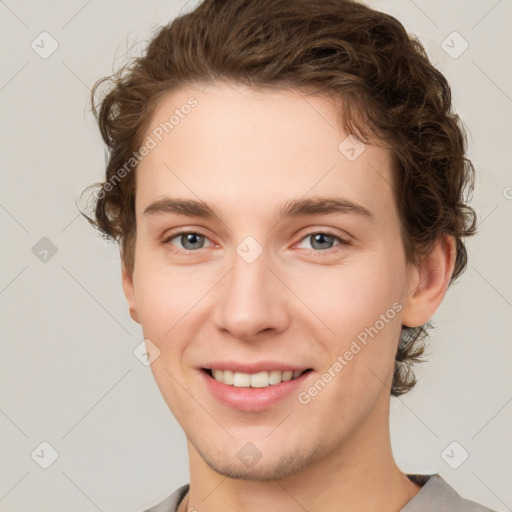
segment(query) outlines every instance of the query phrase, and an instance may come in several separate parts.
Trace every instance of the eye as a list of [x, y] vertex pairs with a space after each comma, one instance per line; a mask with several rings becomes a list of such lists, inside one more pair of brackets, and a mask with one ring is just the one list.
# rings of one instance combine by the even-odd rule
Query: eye
[[306, 249], [311, 250], [315, 252], [324, 251], [331, 249], [336, 246], [343, 245], [349, 245], [349, 243], [340, 237], [331, 233], [327, 232], [315, 232], [309, 234], [302, 238], [301, 243], [305, 240], [310, 240], [310, 247], [305, 247]]
[[166, 239], [163, 243], [165, 244], [169, 243], [175, 247], [182, 250], [189, 252], [196, 250], [201, 249], [205, 247], [205, 242], [211, 243], [207, 237], [197, 232], [191, 231], [183, 231], [176, 233]]
[[[174, 233], [163, 241], [164, 244], [170, 244], [178, 251], [193, 252], [203, 248], [210, 247], [214, 245], [205, 235], [195, 231], [182, 231]], [[317, 253], [327, 251], [341, 245], [351, 245], [349, 242], [334, 234], [326, 231], [314, 232], [308, 234], [301, 239], [299, 245], [303, 245], [304, 241], [309, 241], [310, 247], [302, 247], [305, 249]]]

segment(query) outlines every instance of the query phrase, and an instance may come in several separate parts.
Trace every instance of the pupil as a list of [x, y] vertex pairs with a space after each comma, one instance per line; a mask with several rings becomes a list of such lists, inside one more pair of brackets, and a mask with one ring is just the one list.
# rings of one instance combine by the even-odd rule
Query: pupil
[[328, 243], [330, 238], [331, 240], [332, 238], [330, 235], [322, 234], [318, 234], [314, 235], [313, 239], [313, 243], [312, 245], [314, 248], [321, 249], [321, 250], [326, 248], [325, 245], [320, 245], [320, 247], [315, 247], [315, 245], [318, 241], [321, 244], [327, 240]]
[[[202, 236], [197, 234], [191, 233], [183, 235], [182, 242], [184, 247], [193, 249], [198, 247], [193, 247], [194, 244], [197, 243]], [[183, 244], [183, 240], [184, 238], [185, 242]], [[192, 247], [190, 247], [190, 244], [192, 244]]]

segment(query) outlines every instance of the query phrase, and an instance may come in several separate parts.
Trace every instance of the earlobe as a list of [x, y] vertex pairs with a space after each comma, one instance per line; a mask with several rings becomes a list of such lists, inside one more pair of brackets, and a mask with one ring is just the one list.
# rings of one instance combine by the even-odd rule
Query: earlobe
[[441, 303], [448, 288], [454, 268], [456, 255], [456, 247], [454, 238], [450, 235], [441, 235], [432, 250], [422, 261], [419, 266], [415, 267], [409, 274], [408, 291], [404, 304], [402, 319], [402, 324], [409, 327], [416, 327], [424, 324], [430, 320]]
[[127, 300], [129, 308], [129, 312], [132, 319], [136, 322], [140, 324], [141, 323], [139, 317], [136, 304], [135, 298], [135, 294], [133, 280], [133, 275], [129, 273], [124, 264], [122, 266], [122, 284], [125, 296]]

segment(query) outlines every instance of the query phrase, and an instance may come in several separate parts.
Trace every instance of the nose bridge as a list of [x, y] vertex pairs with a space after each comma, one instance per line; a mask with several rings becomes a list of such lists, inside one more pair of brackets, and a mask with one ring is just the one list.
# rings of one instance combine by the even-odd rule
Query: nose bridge
[[284, 291], [267, 266], [271, 266], [270, 255], [252, 240], [245, 239], [236, 248], [232, 260], [232, 267], [223, 284], [216, 305], [216, 323], [218, 328], [226, 330], [238, 339], [249, 339], [264, 330], [273, 329], [278, 331], [285, 328], [287, 320], [287, 314], [284, 301], [281, 296]]

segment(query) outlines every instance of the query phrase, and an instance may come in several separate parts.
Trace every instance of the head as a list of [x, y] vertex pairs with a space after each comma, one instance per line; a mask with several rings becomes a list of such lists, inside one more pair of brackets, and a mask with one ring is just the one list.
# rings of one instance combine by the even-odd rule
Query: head
[[[251, 469], [253, 478], [275, 478], [331, 450], [331, 444], [350, 437], [368, 418], [384, 416], [386, 400], [409, 391], [416, 384], [411, 364], [420, 359], [430, 321], [449, 285], [463, 273], [467, 259], [464, 238], [475, 233], [475, 213], [466, 202], [473, 185], [473, 168], [466, 156], [466, 134], [451, 105], [450, 87], [442, 74], [431, 65], [422, 47], [395, 18], [348, 0], [259, 0], [208, 0], [159, 30], [144, 53], [93, 88], [93, 106], [109, 154], [104, 182], [95, 185], [94, 214], [87, 218], [107, 237], [119, 242], [123, 269], [123, 285], [133, 319], [142, 324], [144, 334], [161, 352], [151, 367], [162, 394], [199, 453], [217, 470], [244, 478], [246, 472], [231, 460], [223, 465], [222, 453], [236, 453], [242, 441], [257, 440], [262, 451], [280, 458]], [[205, 391], [202, 367], [218, 359], [236, 361], [285, 361], [313, 370], [304, 376], [300, 394], [262, 412], [234, 410], [216, 401]], [[278, 424], [283, 405], [295, 412], [289, 426], [267, 439], [268, 426]], [[326, 437], [322, 429], [326, 422], [341, 425]], [[96, 97], [102, 84], [110, 86], [96, 109]], [[188, 392], [205, 404], [192, 403]]]

